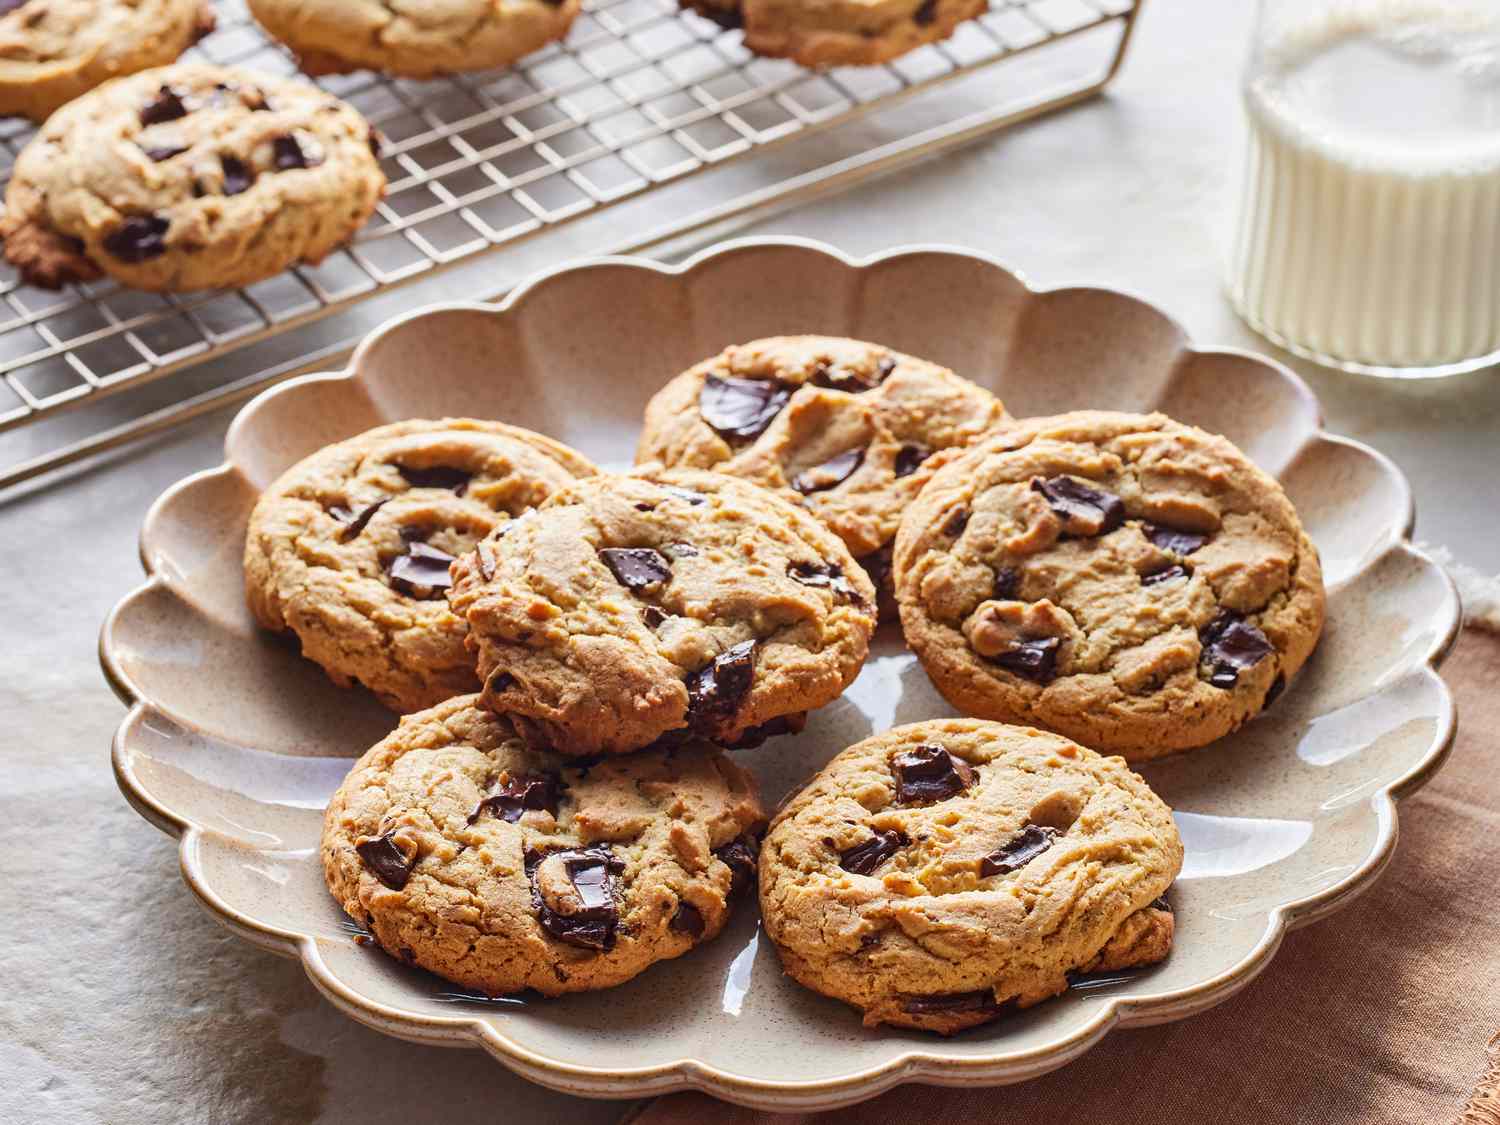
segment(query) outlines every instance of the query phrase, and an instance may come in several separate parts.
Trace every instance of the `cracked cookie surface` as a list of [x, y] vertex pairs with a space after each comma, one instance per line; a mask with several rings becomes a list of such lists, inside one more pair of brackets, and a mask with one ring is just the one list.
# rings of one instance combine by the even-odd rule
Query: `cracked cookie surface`
[[173, 62], [191, 44], [214, 29], [214, 10], [205, 0], [10, 0], [0, 8], [0, 115], [20, 115], [40, 123], [61, 106], [110, 79]]
[[567, 754], [624, 753], [666, 738], [694, 735], [725, 744], [750, 745], [767, 735], [799, 728], [802, 713], [832, 701], [854, 680], [865, 658], [875, 619], [874, 589], [837, 537], [806, 512], [747, 482], [714, 473], [664, 472], [652, 476], [601, 476], [577, 482], [483, 542], [456, 565], [450, 603], [467, 620], [488, 707], [509, 715], [529, 738]]
[[806, 0], [680, 0], [682, 5], [726, 28], [744, 28], [744, 45], [754, 53], [771, 57], [786, 57], [813, 68], [883, 63], [917, 48], [949, 37], [961, 22], [981, 15], [989, 9], [988, 0], [836, 0], [811, 4]]
[[714, 470], [750, 480], [813, 512], [838, 534], [880, 587], [885, 608], [891, 612], [888, 551], [903, 512], [940, 466], [999, 424], [1005, 417], [1002, 404], [991, 393], [935, 364], [865, 342], [831, 337], [802, 336], [769, 338], [731, 347], [673, 379], [648, 404], [637, 454], [637, 463]]
[[595, 468], [585, 458], [559, 442], [517, 427], [486, 421], [446, 419], [403, 422], [377, 428], [321, 450], [289, 469], [259, 499], [249, 521], [244, 558], [247, 600], [255, 617], [264, 627], [296, 633], [305, 656], [319, 664], [340, 686], [362, 683], [396, 711], [412, 711], [479, 688], [462, 621], [446, 602], [450, 563], [495, 529]]
[[268, 33], [295, 51], [303, 70], [312, 75], [371, 69], [410, 78], [428, 78], [441, 74], [504, 66], [565, 36], [581, 8], [580, 0], [446, 0], [438, 3], [413, 3], [402, 0], [249, 0], [250, 11]]
[[466, 695], [402, 719], [396, 730], [360, 758], [330, 802], [323, 822], [322, 857], [326, 880], [337, 902], [394, 956], [494, 997], [530, 988], [548, 995], [609, 987], [629, 979], [657, 961], [679, 956], [721, 932], [736, 889], [752, 882], [756, 833], [765, 821], [751, 777], [714, 748], [695, 744], [582, 766], [528, 747], [506, 722]]
[[373, 212], [385, 188], [372, 130], [356, 110], [309, 83], [248, 70], [178, 63], [111, 82], [65, 106], [50, 118], [17, 158], [0, 227], [7, 258], [30, 284], [48, 287], [109, 276], [130, 287], [156, 291], [185, 291], [252, 284], [300, 262], [316, 263], [348, 240]]
[[1170, 908], [1159, 900], [1180, 871], [1184, 851], [1169, 809], [1120, 758], [1105, 758], [1050, 732], [975, 720], [938, 720], [898, 727], [843, 751], [785, 804], [773, 820], [762, 845], [759, 872], [763, 921], [788, 973], [804, 985], [862, 1009], [866, 1025], [888, 1024], [951, 1033], [1062, 993], [1074, 972], [1115, 971], [1159, 962], [1169, 954], [1175, 924]]
[[1205, 744], [1230, 732], [1272, 702], [1310, 655], [1322, 629], [1325, 602], [1318, 556], [1280, 485], [1225, 439], [1156, 415], [1086, 411], [1016, 423], [940, 470], [903, 520], [893, 557], [904, 635], [942, 694], [966, 715], [1046, 726], [1090, 746], [1137, 761]]

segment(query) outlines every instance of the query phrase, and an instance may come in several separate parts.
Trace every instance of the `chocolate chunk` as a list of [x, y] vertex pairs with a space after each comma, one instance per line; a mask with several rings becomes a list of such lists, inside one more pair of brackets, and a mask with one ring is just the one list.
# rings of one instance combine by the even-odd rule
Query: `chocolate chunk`
[[393, 560], [389, 569], [391, 584], [399, 591], [416, 599], [432, 599], [452, 585], [449, 566], [455, 561], [454, 557], [423, 542], [411, 542], [406, 554]]
[[894, 461], [894, 473], [897, 478], [901, 478], [911, 475], [931, 455], [932, 451], [924, 445], [917, 443], [907, 443], [902, 445], [898, 451]]
[[1082, 483], [1071, 477], [1059, 475], [1048, 479], [1033, 478], [1030, 483], [1031, 489], [1041, 494], [1055, 514], [1063, 521], [1065, 534], [1086, 537], [1105, 534], [1121, 526], [1125, 518], [1124, 503], [1115, 495]]
[[389, 498], [384, 498], [365, 506], [357, 514], [346, 507], [336, 505], [329, 508], [329, 514], [344, 524], [339, 537], [341, 542], [347, 542], [360, 535], [376, 512], [386, 503]]
[[495, 669], [486, 681], [486, 690], [492, 694], [498, 694], [510, 689], [517, 683], [515, 676], [501, 669]]
[[833, 488], [840, 484], [856, 471], [862, 463], [866, 452], [862, 449], [844, 451], [823, 463], [797, 474], [791, 481], [791, 486], [804, 495]]
[[729, 8], [712, 7], [703, 9], [697, 9], [697, 13], [704, 16], [725, 30], [734, 30], [743, 27], [743, 13], [737, 4]]
[[647, 627], [654, 630], [666, 621], [668, 615], [657, 607], [648, 605], [642, 611], [643, 620]]
[[748, 441], [760, 436], [785, 406], [791, 396], [791, 388], [776, 380], [729, 377], [709, 375], [699, 395], [699, 410], [705, 422], [723, 436], [731, 440]]
[[755, 881], [757, 862], [757, 843], [752, 837], [742, 836], [714, 850], [713, 854], [730, 868], [732, 880], [729, 895], [733, 896], [742, 893]]
[[877, 830], [870, 840], [840, 853], [840, 866], [847, 871], [857, 874], [870, 875], [895, 853], [911, 842], [903, 833], [895, 830], [881, 831]]
[[223, 173], [223, 194], [227, 196], [237, 195], [249, 189], [254, 181], [254, 173], [247, 164], [235, 157], [229, 156], [221, 156], [220, 160]]
[[397, 532], [404, 543], [424, 542], [429, 533], [427, 529], [416, 525], [402, 525]]
[[1059, 834], [1055, 828], [1033, 824], [1027, 826], [1002, 845], [983, 857], [980, 862], [980, 877], [985, 878], [1018, 870], [1051, 847]]
[[914, 22], [919, 26], [928, 26], [935, 20], [937, 12], [937, 0], [923, 0], [922, 4], [917, 8], [913, 16]]
[[996, 569], [994, 573], [993, 588], [993, 598], [997, 600], [1016, 600], [1020, 591], [1022, 577], [1020, 572], [1016, 568], [1005, 566]]
[[830, 589], [836, 594], [851, 600], [857, 600], [857, 596], [844, 574], [841, 565], [834, 563], [795, 562], [788, 565], [788, 575], [797, 582], [810, 587]]
[[820, 364], [811, 377], [810, 382], [817, 386], [853, 394], [861, 393], [875, 388], [883, 376], [879, 376], [873, 380], [845, 367], [824, 362]]
[[1016, 642], [1008, 649], [999, 653], [990, 659], [1001, 667], [1024, 679], [1043, 684], [1050, 682], [1056, 676], [1056, 667], [1060, 638], [1049, 637]]
[[486, 810], [509, 823], [516, 823], [526, 810], [546, 810], [556, 815], [562, 785], [559, 777], [554, 774], [524, 774], [509, 775], [497, 790], [481, 799], [466, 821], [472, 825]]
[[1181, 556], [1190, 555], [1199, 549], [1207, 542], [1208, 536], [1189, 531], [1176, 529], [1160, 525], [1148, 523], [1143, 525], [1143, 532], [1151, 543], [1160, 549]]
[[1279, 673], [1272, 683], [1262, 704], [1262, 709], [1269, 708], [1282, 694], [1286, 686], [1285, 676]]
[[1141, 586], [1146, 587], [1153, 586], [1180, 578], [1189, 578], [1189, 572], [1181, 566], [1174, 565], [1169, 567], [1150, 573], [1141, 576]]
[[962, 535], [970, 519], [970, 512], [965, 508], [958, 508], [947, 519], [940, 530], [946, 536], [955, 539]]
[[[604, 951], [613, 949], [619, 920], [612, 876], [624, 870], [624, 863], [605, 846], [547, 852], [529, 849], [525, 856], [525, 867], [531, 880], [533, 903], [540, 925], [553, 937], [573, 945]], [[537, 877], [538, 869], [546, 862], [560, 862], [578, 900], [578, 908], [562, 913], [544, 898]]]
[[922, 1015], [980, 1011], [998, 1011], [1000, 1006], [996, 1004], [993, 993], [986, 988], [978, 991], [909, 997], [903, 1004], [903, 1011], [913, 1015]]
[[671, 929], [683, 933], [696, 940], [704, 934], [705, 924], [702, 914], [696, 907], [684, 901], [680, 901], [677, 909], [670, 922]]
[[103, 239], [104, 249], [124, 263], [136, 264], [152, 259], [166, 252], [165, 235], [171, 223], [168, 219], [155, 215], [134, 215], [126, 218], [122, 224]]
[[790, 734], [799, 733], [805, 725], [806, 712], [799, 712], [794, 714], [777, 716], [745, 731], [732, 742], [723, 743], [723, 747], [728, 750], [751, 749], [761, 745], [770, 738]]
[[683, 500], [693, 506], [697, 506], [706, 502], [707, 498], [704, 494], [686, 488], [670, 485], [661, 485], [662, 490], [675, 498]]
[[435, 466], [419, 468], [401, 465], [396, 465], [398, 471], [411, 488], [429, 488], [450, 490], [457, 495], [463, 495], [472, 477], [471, 473], [460, 469], [444, 466]]
[[690, 725], [697, 727], [712, 726], [715, 722], [732, 717], [753, 683], [755, 640], [749, 640], [736, 644], [719, 655], [712, 664], [691, 675], [688, 679]]
[[366, 840], [356, 844], [356, 851], [365, 867], [382, 883], [392, 890], [402, 890], [407, 883], [417, 858], [415, 851], [409, 860], [394, 841], [394, 832], [389, 832], [377, 838]]
[[163, 84], [159, 89], [157, 96], [140, 110], [139, 119], [142, 126], [149, 126], [185, 117], [189, 111], [182, 92], [173, 87]]
[[1226, 689], [1235, 687], [1240, 672], [1252, 667], [1274, 651], [1274, 647], [1259, 629], [1233, 610], [1222, 610], [1211, 622], [1200, 630], [1200, 640], [1203, 646], [1203, 659], [1210, 664], [1209, 683], [1213, 686]]
[[602, 548], [598, 553], [600, 558], [610, 570], [618, 582], [631, 591], [670, 581], [672, 574], [670, 561], [652, 548]]
[[1172, 913], [1173, 909], [1165, 894], [1152, 901], [1150, 905], [1152, 908], [1170, 913]]
[[929, 804], [948, 799], [967, 790], [975, 781], [975, 772], [967, 762], [954, 756], [943, 747], [933, 744], [922, 744], [905, 753], [896, 756], [892, 762], [896, 783], [895, 800], [902, 805]]
[[321, 160], [310, 161], [296, 137], [291, 135], [283, 135], [272, 139], [273, 165], [276, 170], [281, 171], [300, 169], [316, 166]]
[[181, 143], [174, 142], [160, 144], [142, 149], [144, 153], [152, 162], [161, 162], [172, 158], [184, 152], [188, 151], [190, 146]]

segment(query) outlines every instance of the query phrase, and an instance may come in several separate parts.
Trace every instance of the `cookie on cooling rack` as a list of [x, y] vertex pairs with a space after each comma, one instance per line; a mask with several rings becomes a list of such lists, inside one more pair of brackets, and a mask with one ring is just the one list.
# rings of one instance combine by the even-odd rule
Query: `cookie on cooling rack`
[[1137, 761], [1206, 744], [1235, 729], [1271, 702], [1312, 653], [1324, 620], [1324, 593], [1318, 556], [1282, 487], [1227, 440], [1162, 416], [1085, 411], [1017, 423], [940, 469], [902, 521], [893, 558], [904, 635], [944, 697], [966, 715], [1047, 726], [1083, 743]]
[[594, 469], [579, 453], [540, 434], [494, 422], [451, 419], [403, 422], [377, 428], [317, 452], [291, 468], [261, 496], [250, 517], [243, 558], [247, 600], [256, 619], [268, 629], [292, 631], [300, 641], [303, 655], [319, 664], [339, 685], [363, 684], [394, 710], [412, 711], [479, 688], [461, 619], [450, 611], [445, 597], [452, 561], [498, 527]]
[[758, 55], [789, 58], [813, 68], [878, 64], [952, 35], [958, 24], [986, 13], [989, 0], [835, 0], [831, 3], [811, 3], [806, 0], [678, 0], [683, 6], [729, 29], [743, 28], [745, 46]]
[[890, 606], [889, 548], [902, 515], [938, 467], [998, 425], [1005, 417], [1002, 404], [988, 391], [935, 364], [863, 341], [817, 336], [768, 338], [732, 347], [671, 380], [648, 404], [636, 460], [676, 468], [710, 469], [751, 480], [806, 508], [838, 534], [881, 589], [883, 609]]
[[693, 744], [580, 766], [528, 747], [507, 724], [468, 695], [403, 719], [397, 729], [360, 759], [333, 797], [325, 815], [322, 849], [324, 872], [334, 898], [394, 956], [494, 997], [530, 988], [548, 995], [609, 987], [632, 978], [653, 963], [682, 955], [722, 931], [734, 892], [753, 883], [756, 831], [765, 823], [752, 778], [711, 745]]
[[438, 4], [393, 4], [376, 0], [249, 0], [250, 11], [268, 33], [294, 50], [304, 72], [316, 75], [368, 69], [411, 78], [429, 78], [441, 74], [506, 66], [549, 43], [566, 36], [581, 7], [580, 0], [451, 0]]
[[1168, 806], [1118, 758], [1105, 758], [1050, 732], [973, 720], [937, 720], [899, 727], [859, 743], [838, 755], [775, 816], [761, 848], [760, 895], [766, 933], [778, 947], [784, 967], [798, 982], [863, 1010], [865, 1022], [952, 1033], [1062, 993], [1072, 974], [1134, 968], [1162, 961], [1171, 949], [1175, 918], [1161, 897], [1180, 871], [1184, 850]]
[[7, 0], [0, 9], [0, 115], [19, 115], [40, 123], [61, 106], [109, 79], [173, 62], [190, 45], [214, 28], [214, 13], [207, 0]]
[[456, 565], [449, 604], [466, 619], [484, 686], [484, 705], [505, 714], [533, 741], [570, 755], [630, 752], [655, 742], [697, 736], [726, 745], [752, 745], [768, 735], [800, 728], [802, 713], [835, 700], [860, 672], [875, 623], [874, 589], [837, 537], [804, 511], [749, 483], [712, 473], [676, 472], [654, 478], [601, 476], [574, 483], [519, 520], [500, 528]]
[[7, 258], [30, 284], [48, 287], [109, 276], [128, 286], [159, 292], [250, 285], [299, 262], [315, 263], [350, 238], [375, 209], [385, 187], [370, 127], [353, 108], [307, 82], [238, 69], [178, 63], [114, 81], [75, 100], [53, 115], [19, 154], [6, 196], [6, 213], [0, 224]]

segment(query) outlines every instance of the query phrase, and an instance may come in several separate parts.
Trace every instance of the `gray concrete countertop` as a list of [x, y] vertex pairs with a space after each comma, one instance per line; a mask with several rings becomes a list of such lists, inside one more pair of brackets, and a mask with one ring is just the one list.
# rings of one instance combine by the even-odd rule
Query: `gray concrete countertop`
[[[123, 710], [103, 682], [95, 658], [96, 629], [112, 603], [139, 580], [135, 535], [149, 501], [186, 472], [218, 463], [227, 416], [215, 414], [61, 481], [34, 486], [0, 502], [0, 542], [5, 544], [0, 704], [10, 722], [0, 800], [12, 841], [5, 896], [10, 937], [0, 949], [0, 1122], [394, 1122], [564, 1121], [577, 1125], [616, 1119], [623, 1105], [574, 1100], [529, 1086], [477, 1051], [450, 1051], [396, 1042], [351, 1022], [322, 1001], [296, 965], [237, 941], [200, 910], [178, 876], [174, 843], [141, 820], [119, 796], [109, 769], [109, 740]], [[860, 253], [921, 240], [973, 247], [998, 256], [1043, 285], [1092, 282], [1131, 289], [1177, 316], [1198, 342], [1268, 349], [1235, 319], [1220, 293], [1219, 254], [1230, 168], [1240, 129], [1235, 80], [1246, 40], [1251, 5], [1151, 0], [1126, 69], [1107, 97], [995, 137], [953, 155], [761, 224], [749, 233], [805, 235]], [[1449, 545], [1460, 559], [1489, 571], [1500, 570], [1500, 528], [1488, 490], [1500, 434], [1500, 375], [1487, 373], [1439, 384], [1402, 386], [1323, 371], [1294, 361], [1322, 398], [1330, 429], [1371, 442], [1402, 464], [1417, 491], [1419, 536]]]

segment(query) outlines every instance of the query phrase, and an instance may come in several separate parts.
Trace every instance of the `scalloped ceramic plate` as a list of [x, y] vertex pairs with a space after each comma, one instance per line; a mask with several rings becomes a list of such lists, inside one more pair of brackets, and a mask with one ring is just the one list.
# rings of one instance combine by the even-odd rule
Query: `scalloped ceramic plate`
[[[633, 259], [586, 262], [522, 285], [502, 306], [445, 306], [417, 312], [374, 333], [343, 372], [309, 376], [275, 387], [246, 406], [228, 434], [226, 465], [179, 482], [148, 513], [141, 542], [148, 579], [106, 621], [101, 644], [105, 671], [131, 708], [116, 737], [114, 763], [122, 790], [142, 815], [181, 838], [182, 872], [203, 903], [232, 929], [268, 949], [299, 958], [317, 987], [354, 1018], [399, 1037], [483, 1048], [527, 1078], [575, 1094], [627, 1097], [691, 1088], [771, 1109], [824, 1108], [856, 1101], [904, 1081], [982, 1085], [1020, 1081], [1070, 1061], [1116, 1027], [1180, 1019], [1219, 1003], [1268, 966], [1286, 930], [1335, 910], [1372, 883], [1389, 859], [1397, 837], [1395, 798], [1416, 788], [1440, 766], [1454, 731], [1453, 703], [1434, 669], [1458, 629], [1458, 601], [1444, 573], [1407, 543], [1413, 505], [1400, 471], [1370, 448], [1321, 433], [1317, 401], [1284, 367], [1247, 353], [1193, 350], [1172, 320], [1134, 297], [1091, 287], [1037, 292], [998, 264], [960, 251], [912, 249], [857, 262], [811, 243], [752, 241], [729, 244], [673, 269]], [[1090, 407], [1162, 411], [1230, 437], [1285, 484], [1322, 555], [1330, 593], [1327, 634], [1306, 670], [1270, 713], [1212, 747], [1155, 764], [1143, 772], [1178, 812], [1188, 857], [1175, 891], [1178, 943], [1166, 964], [1100, 990], [1076, 992], [955, 1039], [862, 1028], [854, 1012], [785, 980], [748, 906], [719, 940], [608, 992], [512, 1004], [458, 998], [439, 980], [359, 945], [324, 888], [316, 853], [322, 808], [354, 758], [388, 730], [394, 720], [364, 693], [337, 690], [289, 645], [254, 629], [241, 596], [241, 537], [256, 493], [298, 457], [366, 428], [403, 417], [465, 415], [503, 419], [566, 440], [606, 467], [630, 463], [643, 404], [670, 375], [736, 341], [795, 331], [866, 337], [945, 364], [998, 392], [1016, 416]], [[842, 747], [887, 726], [950, 713], [889, 627], [847, 696], [812, 716], [805, 733], [743, 753], [771, 802]]]

